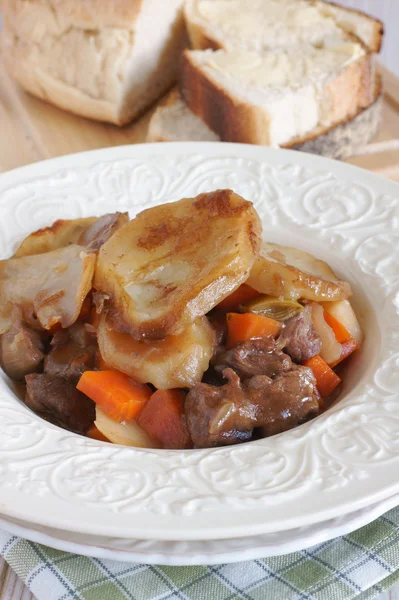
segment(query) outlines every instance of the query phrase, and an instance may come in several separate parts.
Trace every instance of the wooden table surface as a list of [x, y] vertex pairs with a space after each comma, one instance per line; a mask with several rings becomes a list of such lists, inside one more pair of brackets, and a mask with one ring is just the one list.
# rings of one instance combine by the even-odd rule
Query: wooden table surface
[[[144, 142], [149, 119], [154, 109], [150, 110], [143, 118], [133, 124], [123, 128], [93, 122], [62, 111], [23, 92], [12, 80], [5, 70], [0, 57], [0, 172], [41, 160], [72, 153], [105, 147]], [[377, 141], [361, 150], [361, 154], [346, 161], [399, 181], [399, 79], [383, 67], [380, 67], [384, 82], [383, 125]], [[0, 557], [0, 600], [34, 600], [33, 596]], [[399, 588], [381, 596], [379, 600], [399, 600]]]

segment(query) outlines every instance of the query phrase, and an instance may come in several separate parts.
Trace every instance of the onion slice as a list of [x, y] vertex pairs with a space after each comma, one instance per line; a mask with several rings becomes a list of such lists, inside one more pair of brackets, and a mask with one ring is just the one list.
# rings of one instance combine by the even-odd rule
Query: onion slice
[[312, 320], [315, 328], [322, 342], [322, 347], [319, 353], [320, 357], [328, 364], [331, 364], [339, 360], [342, 350], [341, 345], [337, 341], [334, 333], [331, 327], [326, 322], [324, 316], [324, 309], [319, 303], [312, 303]]

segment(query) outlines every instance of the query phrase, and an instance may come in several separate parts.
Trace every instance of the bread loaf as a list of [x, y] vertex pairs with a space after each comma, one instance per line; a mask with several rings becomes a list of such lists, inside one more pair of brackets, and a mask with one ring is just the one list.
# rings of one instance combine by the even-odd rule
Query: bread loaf
[[5, 22], [5, 29], [1, 36], [4, 56], [14, 78], [29, 92], [62, 108], [83, 116], [120, 125], [127, 123], [139, 115], [176, 81], [178, 66], [178, 59], [186, 42], [182, 0], [77, 0], [3, 0], [1, 5]]
[[[336, 124], [329, 128], [317, 128], [311, 132], [303, 140], [293, 140], [285, 147], [335, 159], [343, 159], [354, 154], [358, 148], [368, 144], [377, 134], [381, 125], [382, 109], [382, 90], [381, 79], [377, 76], [375, 86], [373, 102], [369, 107], [360, 110], [354, 117]], [[219, 137], [205, 125], [201, 119], [192, 113], [175, 90], [170, 94], [166, 103], [162, 106], [158, 107], [150, 120], [146, 142], [206, 141], [220, 141]]]

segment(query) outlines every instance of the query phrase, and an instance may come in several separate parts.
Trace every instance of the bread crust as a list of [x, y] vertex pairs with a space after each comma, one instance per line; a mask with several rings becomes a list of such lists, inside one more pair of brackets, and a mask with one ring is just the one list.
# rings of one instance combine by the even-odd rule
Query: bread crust
[[[216, 80], [201, 70], [192, 60], [191, 52], [186, 50], [183, 54], [181, 68], [180, 91], [189, 108], [207, 124], [209, 128], [218, 134], [223, 141], [264, 145], [270, 145], [270, 119], [268, 113], [260, 107], [230, 96]], [[372, 88], [373, 66], [371, 53], [366, 53], [362, 58], [350, 65], [325, 87], [325, 101], [324, 105], [331, 106], [330, 117], [334, 123], [355, 115], [359, 109], [367, 106], [373, 101]]]
[[363, 11], [353, 8], [349, 8], [338, 4], [329, 0], [322, 0], [323, 4], [329, 5], [344, 12], [358, 14], [367, 19], [374, 24], [374, 37], [371, 45], [367, 46], [371, 51], [375, 53], [379, 53], [381, 49], [384, 33], [385, 32], [384, 25], [382, 21], [374, 17], [372, 17]]
[[207, 77], [192, 61], [189, 51], [185, 51], [182, 57], [179, 86], [181, 94], [190, 109], [206, 123], [210, 129], [217, 133], [222, 141], [259, 144], [270, 145], [269, 131], [270, 121], [267, 114], [248, 103], [243, 102], [229, 96], [223, 88], [215, 81]]
[[367, 107], [359, 110], [355, 116], [346, 118], [330, 127], [319, 128], [311, 134], [293, 139], [288, 143], [281, 146], [284, 148], [291, 149], [320, 155], [336, 159], [343, 159], [353, 155], [356, 149], [370, 142], [377, 135], [381, 125], [382, 119], [382, 111], [383, 91], [381, 75], [377, 75], [375, 82], [373, 102]]

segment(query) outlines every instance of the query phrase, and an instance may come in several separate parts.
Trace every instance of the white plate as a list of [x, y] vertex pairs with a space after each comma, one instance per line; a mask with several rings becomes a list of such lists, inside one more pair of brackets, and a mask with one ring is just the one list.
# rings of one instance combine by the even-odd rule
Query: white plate
[[62, 531], [41, 526], [32, 526], [21, 521], [0, 519], [0, 528], [10, 533], [66, 552], [105, 559], [132, 563], [157, 564], [176, 566], [199, 565], [211, 565], [278, 556], [306, 549], [351, 532], [370, 523], [392, 508], [399, 506], [399, 494], [393, 497], [359, 511], [318, 524], [281, 532], [221, 540], [188, 541], [184, 542], [118, 539]]
[[244, 145], [187, 143], [134, 146], [101, 150], [39, 163], [0, 175], [0, 253], [5, 258], [24, 235], [59, 218], [84, 216], [129, 208], [131, 215], [145, 207], [226, 186], [254, 201], [264, 223], [264, 235], [267, 239], [303, 248], [328, 261], [337, 273], [351, 282], [367, 336], [365, 345], [354, 360], [344, 382], [341, 402], [319, 418], [287, 433], [241, 446], [193, 451], [151, 451], [108, 445], [72, 434], [48, 424], [27, 410], [18, 400], [4, 377], [0, 380], [0, 512], [5, 516], [64, 530], [118, 538], [164, 540], [211, 540], [276, 532], [317, 523], [369, 506], [399, 492], [399, 377], [398, 364], [399, 257], [398, 252], [399, 185], [348, 165], [305, 154]]

